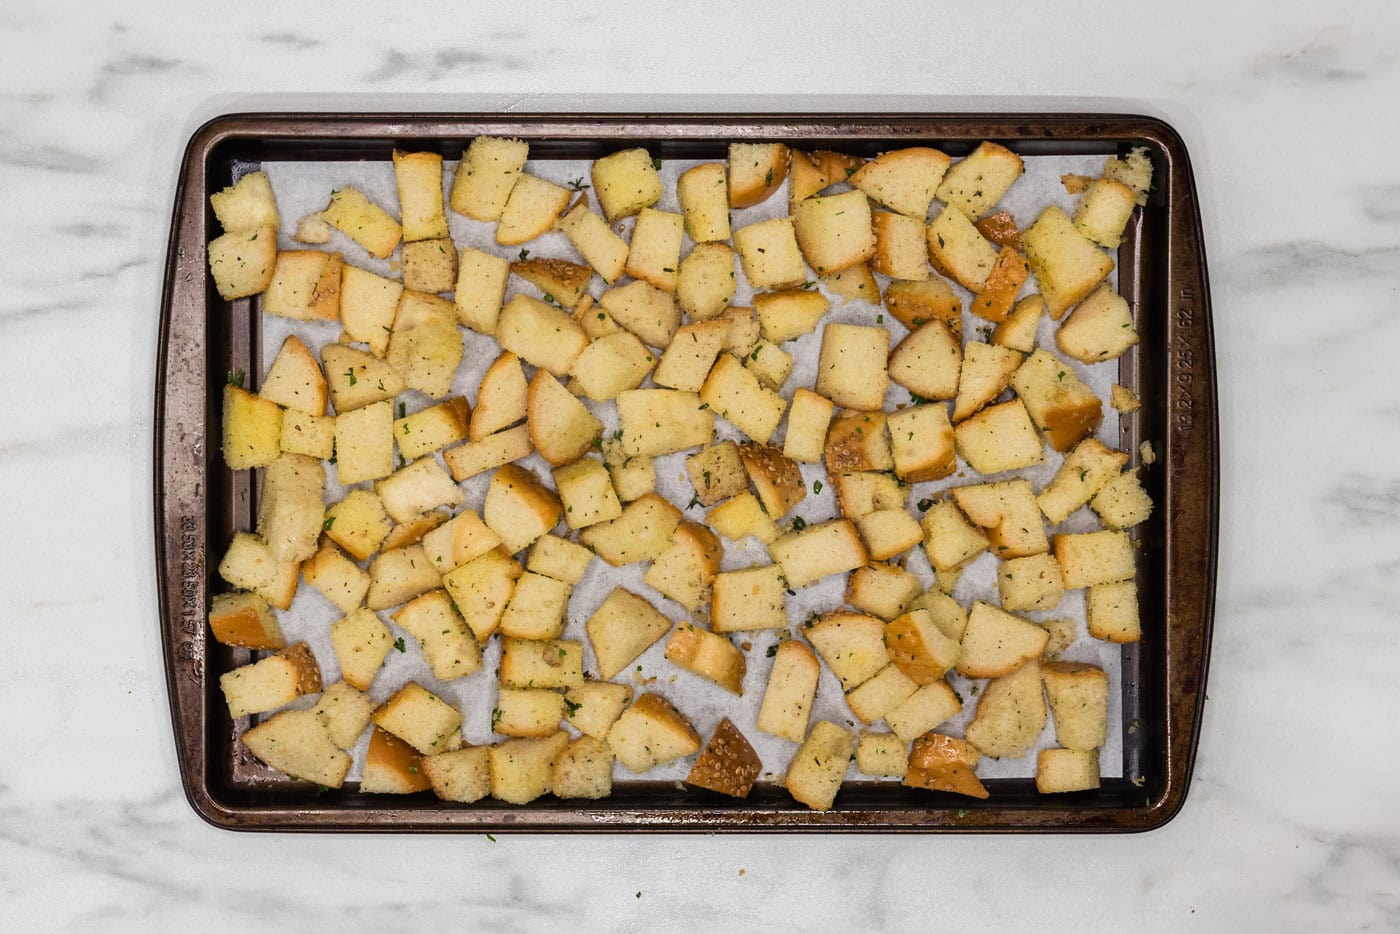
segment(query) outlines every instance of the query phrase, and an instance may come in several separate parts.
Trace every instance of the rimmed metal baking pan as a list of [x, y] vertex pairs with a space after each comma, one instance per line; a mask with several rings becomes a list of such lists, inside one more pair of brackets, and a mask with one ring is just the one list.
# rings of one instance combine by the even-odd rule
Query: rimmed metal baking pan
[[[1200, 726], [1212, 629], [1218, 512], [1218, 433], [1210, 303], [1199, 204], [1186, 145], [1172, 127], [1152, 117], [1100, 114], [756, 115], [660, 115], [308, 114], [223, 115], [200, 128], [188, 143], [177, 188], [164, 282], [155, 402], [154, 493], [160, 619], [177, 756], [187, 797], [201, 818], [228, 829], [312, 831], [835, 831], [1124, 832], [1157, 828], [1177, 814], [1187, 795]], [[761, 784], [742, 802], [657, 781], [619, 782], [608, 800], [584, 804], [545, 797], [525, 807], [444, 804], [427, 793], [405, 797], [360, 794], [351, 785], [331, 795], [273, 773], [246, 753], [218, 693], [218, 675], [248, 658], [208, 638], [205, 620], [218, 558], [235, 529], [250, 527], [255, 503], [251, 479], [226, 470], [219, 455], [220, 392], [229, 370], [257, 370], [258, 318], [252, 300], [222, 301], [207, 274], [204, 247], [216, 228], [207, 195], [230, 183], [234, 166], [265, 161], [384, 160], [397, 148], [438, 151], [451, 160], [478, 134], [517, 136], [531, 142], [531, 159], [587, 159], [639, 144], [661, 158], [724, 158], [730, 140], [769, 140], [867, 155], [919, 141], [961, 156], [985, 138], [1025, 155], [1120, 154], [1145, 146], [1155, 166], [1149, 204], [1135, 212], [1118, 257], [1119, 290], [1130, 303], [1142, 343], [1120, 362], [1119, 382], [1135, 390], [1146, 405], [1122, 426], [1121, 447], [1134, 453], [1142, 440], [1153, 440], [1159, 462], [1142, 477], [1158, 509], [1139, 531], [1143, 640], [1122, 650], [1123, 775], [1090, 792], [1041, 797], [1030, 779], [992, 779], [986, 802], [874, 782], [848, 782], [830, 812], [810, 812], [777, 787]]]

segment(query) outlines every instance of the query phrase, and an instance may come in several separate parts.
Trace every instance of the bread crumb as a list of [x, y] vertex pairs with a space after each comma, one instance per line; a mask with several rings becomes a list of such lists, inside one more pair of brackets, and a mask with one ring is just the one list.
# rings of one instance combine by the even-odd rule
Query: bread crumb
[[308, 244], [324, 244], [331, 241], [331, 227], [322, 217], [319, 212], [303, 216], [298, 222], [293, 237], [296, 242]]
[[739, 868], [738, 873], [740, 877], [744, 876], [746, 874], [746, 870], [743, 868]]
[[1155, 463], [1157, 458], [1155, 450], [1150, 441], [1143, 441], [1140, 447], [1140, 456], [1143, 464], [1149, 466]]
[[1068, 194], [1079, 194], [1086, 190], [1093, 179], [1088, 176], [1073, 174], [1065, 174], [1061, 176], [1061, 183]]

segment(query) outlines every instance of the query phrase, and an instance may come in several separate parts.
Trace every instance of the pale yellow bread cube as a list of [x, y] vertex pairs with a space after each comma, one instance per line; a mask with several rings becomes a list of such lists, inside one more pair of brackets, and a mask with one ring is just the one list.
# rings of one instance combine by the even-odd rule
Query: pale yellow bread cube
[[1046, 707], [1042, 689], [1040, 665], [1031, 658], [1013, 672], [993, 679], [979, 697], [974, 718], [965, 731], [967, 740], [983, 754], [995, 758], [1018, 758], [1028, 752], [1043, 730], [1046, 719]]
[[345, 336], [354, 341], [368, 344], [373, 355], [382, 357], [386, 352], [392, 324], [404, 286], [401, 282], [389, 279], [345, 263], [341, 271], [340, 300], [340, 317]]
[[653, 693], [643, 693], [618, 719], [609, 730], [606, 739], [618, 762], [634, 773], [643, 773], [654, 767], [699, 752], [702, 745], [699, 737], [687, 719], [662, 697]]
[[495, 238], [496, 243], [509, 246], [523, 244], [553, 229], [571, 200], [570, 190], [526, 173], [521, 173], [512, 188], [497, 223]]
[[420, 754], [427, 755], [445, 748], [450, 737], [457, 735], [463, 718], [461, 713], [451, 704], [411, 680], [392, 695], [371, 717], [375, 725], [410, 745]]
[[599, 668], [599, 674], [604, 680], [612, 678], [664, 636], [671, 627], [671, 622], [644, 598], [620, 588], [615, 588], [584, 625]]
[[961, 654], [956, 664], [959, 673], [969, 677], [999, 677], [1012, 673], [1029, 660], [1037, 658], [1043, 653], [1049, 637], [1048, 632], [1036, 624], [979, 600], [973, 603], [961, 644]]
[[676, 291], [683, 232], [683, 220], [681, 215], [645, 207], [639, 212], [632, 232], [625, 272], [636, 279], [648, 282], [653, 286], [667, 292]]
[[801, 285], [806, 280], [806, 273], [792, 218], [782, 217], [750, 224], [733, 232], [734, 245], [739, 254], [745, 276], [753, 289], [783, 289]]
[[330, 640], [339, 664], [344, 681], [360, 691], [368, 691], [376, 673], [393, 645], [390, 633], [373, 611], [361, 608], [352, 611], [330, 626]]
[[1095, 438], [1090, 437], [1080, 442], [1066, 457], [1053, 479], [1037, 497], [1037, 503], [1050, 523], [1059, 524], [1077, 509], [1090, 501], [1104, 486], [1118, 477], [1128, 458], [1127, 453], [1108, 449]]
[[781, 568], [776, 565], [767, 565], [740, 570], [718, 573], [712, 581], [711, 612], [711, 625], [716, 632], [730, 632], [783, 629], [788, 625], [785, 598], [785, 584]]
[[622, 433], [621, 443], [626, 456], [655, 457], [707, 444], [712, 437], [714, 414], [712, 407], [705, 404], [697, 393], [668, 389], [640, 389], [621, 392], [616, 399], [617, 410]]
[[520, 425], [444, 451], [443, 458], [454, 479], [460, 482], [487, 471], [526, 457], [534, 451], [528, 426]]
[[585, 296], [593, 273], [590, 267], [560, 259], [530, 258], [511, 262], [511, 273], [524, 279], [539, 288], [546, 303], [556, 303], [565, 309], [575, 309]]
[[723, 163], [706, 163], [692, 168], [681, 174], [677, 180], [676, 191], [684, 216], [686, 233], [697, 243], [729, 240], [730, 233], [727, 172]]
[[[753, 307], [732, 306], [722, 311], [719, 317], [729, 323], [730, 327], [725, 347], [730, 352], [742, 357], [749, 353], [763, 334], [762, 326]], [[756, 305], [763, 296], [754, 296]]]
[[276, 226], [267, 226], [247, 231], [227, 232], [209, 242], [207, 250], [210, 272], [220, 297], [229, 301], [252, 296], [264, 292], [273, 281], [277, 255]]
[[686, 459], [686, 471], [700, 505], [708, 506], [748, 489], [749, 478], [737, 444], [732, 441], [724, 441], [705, 448]]
[[281, 439], [283, 420], [282, 410], [277, 404], [252, 393], [237, 385], [227, 384], [223, 387], [222, 402], [222, 452], [225, 463], [231, 470], [242, 470], [268, 466], [281, 455]]
[[935, 624], [932, 616], [925, 609], [915, 609], [886, 624], [883, 637], [889, 660], [919, 686], [941, 681], [960, 659], [962, 652], [959, 642], [950, 638]]
[[820, 665], [815, 655], [806, 645], [791, 639], [778, 643], [757, 721], [757, 728], [762, 732], [800, 743], [805, 739], [807, 726], [818, 685]]
[[1063, 793], [1092, 790], [1100, 787], [1099, 750], [1080, 750], [1049, 748], [1040, 750], [1037, 755], [1036, 789], [1043, 794]]
[[1136, 569], [1132, 544], [1125, 531], [1105, 530], [1096, 532], [1073, 534], [1058, 534], [1053, 537], [1053, 551], [1063, 573], [1066, 590], [1133, 579]]
[[517, 294], [504, 307], [497, 322], [495, 336], [503, 348], [515, 354], [521, 359], [558, 377], [566, 376], [574, 362], [588, 344], [588, 340], [581, 327], [563, 310], [528, 296]]
[[922, 220], [927, 216], [931, 202], [952, 160], [944, 152], [928, 147], [911, 147], [884, 153], [863, 165], [848, 178], [851, 184], [877, 202], [897, 212]]
[[755, 374], [763, 385], [774, 391], [781, 391], [792, 371], [794, 362], [792, 356], [773, 344], [760, 340], [751, 352], [743, 361], [746, 368]]
[[959, 341], [941, 320], [933, 320], [924, 323], [909, 334], [889, 353], [888, 372], [890, 380], [924, 399], [939, 400], [951, 399], [958, 394], [963, 355]]
[[494, 361], [483, 376], [478, 391], [476, 409], [472, 412], [468, 435], [472, 441], [476, 441], [516, 424], [527, 417], [528, 400], [528, 384], [518, 355], [505, 351]]
[[485, 746], [474, 746], [423, 757], [419, 760], [419, 769], [428, 780], [434, 793], [442, 800], [463, 803], [472, 803], [486, 797], [490, 792], [490, 748]]
[[343, 681], [338, 681], [325, 689], [312, 710], [333, 742], [342, 749], [351, 749], [369, 725], [376, 705], [369, 695], [360, 691]]
[[710, 411], [725, 418], [751, 438], [761, 443], [766, 443], [778, 426], [786, 409], [786, 400], [779, 394], [763, 386], [755, 375], [730, 354], [726, 353], [719, 356], [699, 392], [701, 402], [709, 406]]
[[635, 281], [607, 290], [600, 299], [599, 304], [618, 324], [638, 337], [649, 346], [665, 348], [670, 344], [680, 324], [681, 314], [672, 294], [643, 281]]
[[989, 793], [975, 774], [974, 767], [981, 757], [977, 750], [961, 738], [930, 732], [913, 739], [907, 770], [902, 783], [907, 786], [964, 795], [979, 799], [988, 799]]
[[294, 778], [328, 788], [340, 788], [352, 764], [352, 758], [333, 742], [316, 714], [310, 710], [288, 710], [271, 717], [243, 733], [238, 739], [254, 756], [267, 765]]
[[450, 390], [453, 377], [463, 355], [463, 343], [457, 329], [454, 309], [451, 303], [440, 297], [406, 289], [401, 297], [385, 359], [402, 376], [406, 386], [438, 399], [445, 397]]
[[571, 742], [554, 760], [551, 773], [551, 791], [557, 797], [563, 799], [584, 799], [593, 800], [605, 798], [611, 794], [614, 755], [604, 741], [585, 736]]
[[724, 537], [736, 542], [746, 537], [751, 536], [766, 544], [776, 540], [780, 534], [779, 528], [763, 509], [757, 498], [750, 492], [745, 491], [711, 509], [707, 517], [707, 523]]
[[[694, 322], [714, 318], [728, 306], [736, 291], [735, 255], [727, 243], [699, 243], [679, 264], [678, 270], [674, 275], [674, 291], [678, 305]], [[665, 286], [653, 281], [652, 285]]]
[[255, 534], [236, 532], [218, 567], [220, 577], [236, 588], [255, 592], [276, 608], [284, 610], [289, 608], [296, 590], [299, 565], [296, 561], [279, 561], [273, 557], [266, 543]]
[[[810, 267], [820, 275], [837, 272], [872, 259], [881, 260], [881, 254], [877, 252], [879, 226], [873, 223], [868, 199], [861, 191], [849, 191], [826, 197], [810, 197], [798, 203], [792, 215], [792, 225], [802, 256]], [[921, 227], [918, 252], [922, 253]], [[887, 270], [877, 265], [877, 269], [888, 274]]]
[[225, 645], [263, 650], [284, 648], [286, 643], [276, 616], [271, 610], [266, 599], [257, 593], [237, 591], [214, 595], [208, 618], [211, 633], [216, 640]]
[[1047, 553], [1010, 559], [1002, 563], [998, 569], [998, 586], [1002, 607], [1010, 611], [1043, 610], [1052, 609], [1059, 604], [1064, 595], [1063, 579], [1057, 561]]
[[321, 214], [322, 218], [361, 246], [370, 254], [381, 259], [387, 258], [398, 244], [402, 236], [402, 228], [388, 213], [368, 199], [362, 192], [351, 186], [345, 186], [332, 192], [328, 207]]
[[869, 555], [853, 523], [844, 518], [807, 526], [804, 530], [789, 533], [768, 545], [769, 555], [781, 566], [789, 587], [795, 588], [807, 585], [829, 575], [853, 570], [869, 563]]
[[961, 643], [968, 623], [968, 613], [953, 597], [939, 589], [931, 589], [914, 599], [910, 606], [910, 610], [922, 610], [928, 613], [935, 626], [949, 639]]
[[569, 744], [569, 734], [561, 731], [546, 738], [519, 738], [508, 740], [489, 748], [489, 758], [491, 795], [498, 800], [522, 806], [550, 792], [553, 775], [553, 764]]
[[564, 715], [563, 695], [556, 691], [547, 689], [502, 687], [498, 690], [495, 708], [492, 712], [492, 731], [501, 735], [523, 737], [548, 737], [558, 732]]
[[885, 510], [879, 510], [866, 514], [855, 521], [871, 561], [884, 561], [894, 557], [919, 544], [923, 537], [919, 523], [904, 508]]
[[958, 207], [969, 217], [975, 219], [982, 217], [1001, 199], [1025, 169], [1022, 159], [1013, 152], [997, 143], [983, 141], [966, 158], [951, 166], [945, 174], [936, 194], [940, 200]]
[[951, 494], [959, 507], [971, 521], [986, 531], [990, 549], [998, 558], [1005, 559], [1043, 553], [1050, 549], [1039, 508], [1035, 503], [1033, 489], [1028, 481], [1019, 479], [986, 484], [979, 484], [952, 488]]
[[1091, 182], [1077, 202], [1073, 220], [1075, 227], [1088, 238], [1104, 248], [1118, 249], [1125, 229], [1138, 200], [1137, 192], [1119, 180], [1108, 178], [1100, 178]]
[[325, 535], [358, 560], [366, 560], [379, 549], [381, 543], [391, 530], [391, 524], [378, 495], [369, 490], [350, 490], [343, 499], [327, 507], [325, 519], [322, 525]]
[[882, 211], [873, 213], [870, 219], [876, 241], [869, 265], [874, 270], [895, 279], [914, 281], [928, 279], [930, 271], [923, 219]]
[[529, 639], [552, 639], [562, 635], [569, 597], [572, 589], [570, 585], [533, 572], [525, 572], [517, 581], [499, 625], [499, 631], [506, 637]]
[[782, 518], [805, 498], [807, 488], [796, 463], [786, 458], [775, 445], [745, 443], [739, 446], [740, 459], [756, 494], [766, 513], [775, 520]]
[[1018, 301], [1004, 319], [993, 329], [990, 339], [991, 344], [1008, 348], [1024, 354], [1030, 353], [1035, 347], [1040, 319], [1044, 313], [1045, 305], [1043, 297], [1038, 294], [1032, 294]]
[[714, 576], [718, 573], [723, 552], [722, 546], [713, 532], [700, 524], [686, 521], [679, 524], [670, 547], [655, 559], [643, 578], [643, 582], [694, 612], [707, 600]]
[[1057, 451], [1067, 451], [1079, 441], [1097, 429], [1102, 420], [1102, 402], [1093, 391], [1080, 380], [1069, 365], [1044, 349], [1037, 349], [1024, 362], [1013, 377], [1012, 384], [1036, 426], [1047, 435], [1047, 440]]
[[[798, 288], [757, 294], [753, 297], [754, 309], [758, 317], [763, 338], [775, 344], [794, 339], [814, 330], [830, 306], [826, 297], [814, 289]], [[751, 342], [747, 351], [738, 351], [745, 354], [753, 348]]]
[[419, 458], [447, 446], [463, 440], [467, 437], [471, 415], [469, 404], [463, 397], [453, 397], [438, 404], [398, 418], [394, 421], [394, 438], [402, 456], [411, 459]]
[[419, 596], [406, 604], [390, 616], [395, 623], [418, 642], [422, 654], [437, 679], [444, 681], [473, 674], [482, 667], [482, 658], [480, 646], [476, 638], [457, 611], [451, 596], [446, 590], [438, 589]]
[[952, 419], [959, 423], [975, 414], [1005, 391], [1022, 362], [1022, 355], [1015, 350], [988, 343], [969, 341], [963, 350], [960, 370], [957, 378], [956, 399]]
[[569, 540], [546, 534], [532, 544], [527, 561], [527, 569], [534, 573], [541, 574], [571, 585], [576, 585], [582, 578], [594, 555], [586, 548]]
[[891, 620], [905, 613], [915, 597], [922, 593], [922, 585], [913, 573], [899, 566], [880, 563], [875, 563], [853, 571], [848, 579], [845, 598], [847, 604], [857, 610], [877, 616], [885, 620]]
[[946, 406], [940, 402], [910, 407], [891, 414], [887, 421], [894, 467], [899, 478], [907, 482], [921, 482], [940, 479], [953, 473], [956, 468], [955, 428], [949, 420]]
[[339, 298], [343, 261], [338, 253], [332, 254], [321, 251], [302, 250], [298, 251], [282, 251], [277, 254], [273, 275], [261, 303], [262, 310], [268, 314], [304, 321], [334, 321], [339, 319]]
[[414, 748], [386, 731], [376, 727], [372, 732], [361, 775], [360, 792], [370, 794], [411, 794], [430, 789], [431, 784], [421, 769], [421, 756]]
[[700, 390], [718, 355], [725, 347], [730, 325], [721, 318], [696, 322], [680, 327], [662, 356], [653, 375], [654, 381], [660, 386], [693, 393]]
[[388, 362], [350, 346], [329, 342], [321, 348], [321, 357], [327, 380], [332, 407], [340, 415], [372, 404], [392, 399], [408, 387], [402, 375]]
[[522, 171], [528, 156], [528, 143], [518, 139], [479, 136], [474, 138], [464, 152], [455, 172], [449, 202], [453, 210], [479, 221], [495, 221], [499, 219], [510, 193]]
[[956, 205], [945, 206], [928, 226], [926, 238], [930, 261], [936, 269], [945, 273], [971, 292], [980, 293], [985, 287], [997, 260], [997, 249], [984, 238], [966, 215]]
[[822, 277], [822, 284], [833, 293], [849, 300], [872, 304], [879, 304], [881, 297], [879, 286], [867, 264], [861, 263]]
[[439, 506], [457, 506], [465, 498], [462, 490], [433, 457], [426, 457], [403, 466], [386, 478], [376, 481], [374, 488], [390, 518], [400, 523], [406, 523]]
[[234, 184], [210, 194], [209, 199], [211, 207], [223, 230], [227, 232], [249, 231], [267, 227], [276, 228], [281, 222], [272, 188], [266, 172], [260, 170], [245, 174]]
[[557, 495], [549, 489], [531, 472], [514, 464], [508, 464], [498, 469], [488, 488], [483, 509], [483, 520], [500, 537], [507, 553], [513, 554], [527, 547], [557, 524], [562, 513], [562, 506]]
[[276, 654], [220, 675], [219, 685], [225, 699], [230, 717], [237, 718], [276, 709], [304, 695], [320, 693], [322, 685], [320, 669], [307, 643], [298, 642], [283, 649]]
[[624, 330], [597, 338], [589, 343], [574, 362], [571, 370], [572, 380], [570, 391], [596, 401], [610, 401], [622, 392], [639, 387], [656, 365], [655, 355], [634, 335]]
[[1019, 397], [1004, 403], [987, 407], [957, 424], [954, 428], [957, 451], [971, 468], [982, 474], [994, 474], [1025, 467], [1044, 462], [1044, 447], [1029, 414]]
[[857, 770], [867, 775], [889, 778], [903, 778], [907, 770], [907, 748], [905, 742], [890, 732], [862, 732], [855, 753], [855, 761]]
[[1114, 261], [1078, 229], [1060, 208], [1052, 205], [1043, 210], [1033, 225], [1022, 234], [1022, 244], [1051, 318], [1058, 320], [1068, 310], [1089, 294], [1112, 270]]
[[790, 213], [802, 201], [826, 189], [836, 183], [845, 181], [864, 163], [864, 159], [835, 152], [821, 150], [810, 153], [793, 150], [790, 157], [788, 182]]
[[761, 773], [762, 765], [760, 758], [749, 742], [726, 716], [720, 722], [711, 738], [693, 765], [685, 780], [687, 784], [736, 798], [746, 798]]
[[790, 460], [817, 464], [822, 460], [827, 430], [835, 411], [835, 404], [830, 400], [804, 387], [799, 387], [794, 390], [787, 414], [787, 426], [784, 438], [783, 455]]
[[554, 483], [564, 510], [564, 519], [571, 530], [618, 518], [622, 513], [622, 507], [616, 496], [606, 467], [599, 459], [584, 457], [571, 464], [555, 468], [553, 472]]
[[257, 522], [257, 532], [274, 560], [300, 562], [314, 554], [323, 525], [325, 472], [320, 460], [297, 454], [282, 454], [266, 468]]
[[579, 538], [581, 544], [592, 549], [600, 557], [615, 567], [640, 561], [653, 560], [669, 547], [674, 533], [682, 518], [680, 510], [663, 498], [653, 493], [644, 495], [623, 508], [622, 515], [614, 520], [593, 525], [580, 531]]
[[615, 282], [623, 273], [629, 251], [628, 245], [608, 224], [604, 219], [590, 209], [585, 201], [581, 201], [560, 220], [559, 227], [586, 262], [609, 284]]
[[909, 742], [936, 728], [961, 712], [962, 706], [957, 694], [945, 681], [940, 679], [920, 687], [901, 704], [886, 712], [884, 719], [890, 728], [902, 743]]
[[701, 628], [692, 623], [682, 622], [672, 631], [665, 648], [665, 658], [673, 664], [709, 680], [736, 695], [743, 695], [742, 683], [747, 668], [744, 654], [725, 637]]
[[479, 642], [484, 643], [497, 629], [502, 616], [514, 590], [515, 582], [524, 571], [519, 564], [496, 549], [492, 549], [443, 575], [442, 584], [451, 596], [458, 611]]
[[635, 148], [617, 152], [594, 161], [591, 171], [593, 187], [604, 215], [609, 223], [636, 214], [642, 209], [656, 203], [662, 195], [662, 186], [657, 169], [650, 154], [644, 148]]
[[881, 719], [889, 712], [897, 708], [918, 690], [918, 685], [893, 664], [887, 664], [884, 668], [858, 686], [847, 693], [846, 698], [850, 710], [862, 723], [869, 724]]
[[1115, 530], [1130, 528], [1150, 518], [1153, 506], [1152, 501], [1142, 486], [1136, 472], [1130, 470], [1117, 475], [1106, 482], [1093, 497], [1090, 503], [1105, 528]]
[[468, 247], [463, 247], [459, 252], [454, 304], [459, 322], [465, 327], [486, 335], [495, 335], [511, 266], [508, 260]]
[[583, 683], [583, 646], [580, 642], [555, 640], [528, 640], [503, 638], [498, 682], [504, 687], [567, 689]]
[[1141, 624], [1136, 581], [1125, 580], [1089, 586], [1086, 595], [1088, 632], [1094, 638], [1117, 643], [1138, 642], [1141, 638]]
[[1088, 364], [1116, 359], [1140, 340], [1134, 325], [1130, 307], [1113, 286], [1106, 283], [1101, 285], [1078, 305], [1062, 323], [1056, 333], [1056, 344], [1062, 353]]
[[844, 516], [853, 520], [876, 510], [904, 507], [905, 496], [897, 479], [888, 473], [866, 470], [832, 474], [831, 478], [836, 491], [839, 508]]
[[975, 296], [969, 306], [972, 312], [985, 320], [998, 323], [1004, 321], [1014, 307], [1017, 298], [1030, 272], [1028, 262], [1018, 250], [1010, 246], [1003, 246], [998, 253], [992, 269], [985, 283]]
[[1135, 191], [1137, 204], [1146, 205], [1147, 195], [1152, 186], [1153, 164], [1146, 147], [1135, 147], [1124, 157], [1111, 157], [1105, 160], [1102, 177], [1123, 183]]
[[989, 540], [975, 524], [970, 523], [953, 500], [937, 500], [925, 514], [921, 524], [924, 532], [925, 551], [933, 568], [949, 569], [960, 566], [989, 548]]
[[632, 700], [633, 688], [629, 685], [603, 681], [588, 680], [567, 689], [563, 695], [568, 723], [586, 735], [600, 740], [605, 738], [608, 730]]
[[259, 396], [283, 407], [316, 416], [324, 415], [328, 398], [326, 382], [316, 358], [296, 336], [290, 334], [283, 342], [260, 387]]
[[863, 683], [890, 663], [884, 640], [885, 623], [876, 617], [844, 611], [837, 611], [823, 616], [808, 628], [804, 628], [803, 633], [840, 681], [844, 690], [850, 690]]
[[727, 168], [729, 206], [733, 208], [748, 208], [763, 202], [779, 188], [787, 176], [790, 152], [789, 147], [781, 143], [729, 143]]
[[655, 472], [653, 458], [638, 455], [627, 458], [620, 463], [609, 463], [609, 472], [616, 494], [623, 503], [629, 503], [655, 491]]
[[369, 575], [332, 543], [326, 542], [309, 558], [301, 563], [301, 573], [306, 582], [316, 589], [344, 614], [363, 605], [370, 583]]
[[939, 276], [932, 276], [924, 280], [890, 282], [883, 296], [884, 307], [902, 324], [911, 329], [916, 329], [931, 321], [942, 321], [956, 339], [962, 341], [962, 303], [948, 282]]
[[405, 153], [395, 149], [392, 156], [402, 220], [404, 242], [432, 240], [449, 236], [443, 201], [442, 170], [442, 156], [436, 153], [424, 152]]
[[886, 414], [880, 411], [860, 412], [843, 412], [834, 417], [828, 431], [824, 456], [825, 465], [829, 474], [868, 471], [889, 471], [895, 469]]
[[405, 602], [419, 595], [442, 586], [442, 580], [420, 543], [401, 548], [381, 551], [373, 560], [369, 569], [370, 585], [366, 598], [366, 606], [372, 610], [385, 609]]
[[1042, 664], [1042, 676], [1053, 717], [1057, 742], [1064, 748], [1087, 751], [1096, 749], [1105, 743], [1109, 677], [1103, 669], [1088, 664], [1069, 662], [1055, 662]]
[[786, 773], [784, 786], [795, 799], [813, 810], [830, 810], [856, 748], [853, 734], [828, 721], [818, 721], [795, 753]]
[[881, 409], [888, 384], [887, 362], [890, 351], [890, 334], [886, 328], [830, 323], [824, 329], [814, 390], [843, 408], [872, 411]]

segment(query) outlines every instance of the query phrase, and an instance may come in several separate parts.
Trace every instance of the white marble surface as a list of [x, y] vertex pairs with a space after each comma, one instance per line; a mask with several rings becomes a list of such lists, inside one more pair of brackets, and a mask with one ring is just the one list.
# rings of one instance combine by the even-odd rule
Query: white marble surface
[[[917, 11], [814, 1], [782, 13], [777, 4], [464, 4], [437, 11], [410, 6], [278, 4], [274, 15], [239, 14], [234, 4], [154, 2], [111, 6], [62, 0], [0, 8], [0, 469], [9, 534], [0, 539], [0, 589], [8, 639], [0, 660], [0, 930], [396, 929], [426, 922], [456, 928], [911, 929], [966, 922], [1044, 929], [1394, 929], [1400, 925], [1400, 794], [1395, 673], [1400, 662], [1400, 370], [1392, 363], [1400, 331], [1400, 173], [1391, 154], [1399, 146], [1400, 22], [1390, 3], [1174, 3], [1162, 14], [1131, 4], [979, 4]], [[1198, 768], [1186, 810], [1162, 831], [1138, 837], [383, 837], [245, 836], [214, 831], [195, 818], [178, 789], [157, 639], [150, 490], [152, 364], [165, 237], [180, 151], [192, 130], [220, 111], [293, 108], [534, 110], [1095, 108], [1154, 113], [1175, 123], [1192, 149], [1205, 210], [1219, 353], [1224, 511], [1215, 649]]]

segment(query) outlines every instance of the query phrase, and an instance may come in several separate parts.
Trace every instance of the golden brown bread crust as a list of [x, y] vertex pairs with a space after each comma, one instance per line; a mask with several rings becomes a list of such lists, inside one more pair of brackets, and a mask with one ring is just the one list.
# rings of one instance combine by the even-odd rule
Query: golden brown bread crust
[[783, 455], [780, 448], [770, 444], [760, 444], [749, 442], [740, 446], [740, 456], [759, 498], [768, 514], [775, 520], [780, 519], [805, 498], [806, 486], [797, 464]]
[[573, 309], [583, 297], [594, 271], [589, 267], [560, 259], [526, 259], [512, 262], [510, 268], [512, 273], [537, 286], [551, 298], [566, 308]]
[[718, 725], [714, 734], [694, 764], [686, 779], [686, 783], [737, 798], [747, 798], [761, 771], [761, 761], [750, 743], [726, 716]]
[[1004, 246], [1000, 251], [995, 264], [984, 288], [975, 297], [970, 307], [974, 314], [988, 321], [999, 323], [1004, 320], [1015, 303], [1017, 295], [1029, 274], [1029, 266], [1026, 260], [1014, 247]]
[[930, 732], [914, 740], [910, 754], [909, 767], [902, 783], [907, 786], [949, 792], [982, 799], [990, 796], [972, 769], [980, 755], [963, 740], [943, 734]]
[[322, 683], [319, 666], [308, 644], [304, 642], [298, 642], [277, 653], [292, 663], [297, 676], [297, 690], [299, 695], [321, 693]]
[[833, 419], [826, 441], [825, 460], [828, 473], [833, 475], [847, 472], [893, 470], [893, 461], [890, 455], [888, 442], [884, 439], [887, 418], [884, 412], [843, 412]]
[[[412, 793], [429, 789], [432, 785], [420, 765], [420, 756], [411, 746], [379, 727], [374, 727], [366, 755], [362, 790], [384, 793]], [[372, 787], [365, 788], [366, 783]]]
[[984, 238], [994, 243], [999, 247], [1011, 247], [1019, 250], [1020, 242], [1020, 231], [1013, 217], [1004, 210], [987, 216], [979, 220], [975, 221], [974, 225]]

